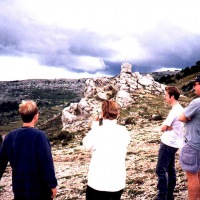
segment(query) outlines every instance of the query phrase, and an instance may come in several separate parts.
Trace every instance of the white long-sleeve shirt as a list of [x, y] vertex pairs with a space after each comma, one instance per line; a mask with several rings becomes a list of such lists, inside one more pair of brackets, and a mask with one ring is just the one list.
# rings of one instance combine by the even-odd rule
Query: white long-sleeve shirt
[[130, 142], [130, 135], [125, 126], [118, 125], [116, 120], [104, 120], [102, 126], [98, 126], [98, 122], [94, 122], [92, 128], [88, 133], [83, 140], [83, 144], [86, 149], [92, 151], [92, 157], [90, 163], [88, 175], [88, 185], [94, 189], [101, 191], [112, 191], [110, 192], [118, 191], [125, 188], [126, 178], [126, 172], [125, 159], [127, 151], [127, 147]]

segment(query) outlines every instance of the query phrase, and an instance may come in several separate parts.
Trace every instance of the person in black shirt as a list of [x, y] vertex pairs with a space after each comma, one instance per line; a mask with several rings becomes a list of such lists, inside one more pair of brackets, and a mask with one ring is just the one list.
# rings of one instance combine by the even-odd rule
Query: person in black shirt
[[23, 101], [19, 106], [19, 112], [21, 116], [23, 122], [23, 126], [14, 130], [7, 134], [3, 142], [2, 146], [0, 150], [0, 180], [5, 170], [9, 161], [12, 171], [12, 184], [14, 196], [14, 200], [48, 200], [52, 199], [56, 196], [57, 192], [56, 185], [57, 187], [57, 179], [56, 179], [50, 144], [49, 140], [44, 132], [35, 128], [39, 116], [37, 104], [33, 101], [29, 100], [27, 101]]
[[1, 134], [0, 135], [0, 149], [1, 147], [1, 146], [3, 142], [3, 138]]

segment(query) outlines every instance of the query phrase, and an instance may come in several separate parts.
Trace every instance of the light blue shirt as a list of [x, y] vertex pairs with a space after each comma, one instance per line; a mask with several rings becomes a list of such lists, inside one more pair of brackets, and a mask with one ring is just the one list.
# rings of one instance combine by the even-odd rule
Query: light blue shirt
[[189, 120], [191, 117], [191, 120], [187, 121], [185, 125], [185, 137], [188, 144], [194, 148], [198, 150], [200, 150], [200, 98], [199, 98], [192, 100], [190, 104], [184, 109], [184, 114]]

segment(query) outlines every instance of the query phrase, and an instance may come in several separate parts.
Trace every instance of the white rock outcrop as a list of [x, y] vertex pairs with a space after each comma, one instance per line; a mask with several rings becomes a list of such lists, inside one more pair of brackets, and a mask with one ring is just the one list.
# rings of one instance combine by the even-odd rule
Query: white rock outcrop
[[63, 130], [66, 130], [72, 132], [83, 130], [90, 128], [92, 121], [97, 114], [97, 110], [101, 110], [101, 102], [108, 99], [113, 99], [123, 108], [130, 106], [135, 102], [134, 97], [134, 93], [139, 91], [141, 94], [145, 94], [150, 93], [148, 94], [158, 95], [163, 94], [165, 85], [159, 83], [155, 81], [151, 75], [147, 74], [148, 75], [143, 75], [138, 72], [132, 73], [132, 65], [128, 63], [122, 63], [121, 67], [121, 71], [119, 75], [113, 78], [107, 77], [95, 78], [91, 78], [87, 79], [85, 83], [84, 95], [79, 103], [73, 103], [68, 107], [63, 110], [62, 114]]

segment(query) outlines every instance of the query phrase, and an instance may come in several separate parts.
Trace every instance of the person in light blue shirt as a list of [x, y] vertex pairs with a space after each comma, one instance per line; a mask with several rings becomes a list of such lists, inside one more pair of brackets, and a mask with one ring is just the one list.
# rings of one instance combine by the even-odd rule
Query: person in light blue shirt
[[186, 144], [185, 145], [182, 149], [180, 153], [180, 163], [183, 170], [186, 171], [186, 174], [188, 182], [188, 195], [190, 200], [193, 200], [200, 199], [200, 75], [193, 80], [193, 87], [195, 92], [199, 97], [191, 101], [189, 105], [185, 108], [183, 112], [179, 117], [178, 119], [183, 122], [185, 122], [185, 140]]

